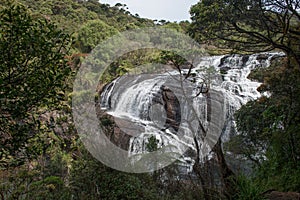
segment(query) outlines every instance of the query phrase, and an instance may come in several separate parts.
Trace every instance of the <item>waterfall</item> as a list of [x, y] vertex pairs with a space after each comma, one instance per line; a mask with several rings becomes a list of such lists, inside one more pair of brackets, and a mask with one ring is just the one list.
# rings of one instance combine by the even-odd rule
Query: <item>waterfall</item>
[[[219, 99], [210, 99], [210, 95], [219, 98], [223, 98], [225, 103], [225, 120], [224, 127], [220, 127], [223, 131], [220, 135], [223, 141], [228, 140], [232, 135], [236, 134], [233, 116], [234, 112], [249, 101], [259, 98], [262, 94], [256, 90], [262, 84], [248, 79], [248, 76], [253, 69], [268, 67], [274, 58], [285, 56], [281, 53], [260, 53], [262, 54], [244, 55], [228, 55], [203, 57], [201, 61], [192, 71], [192, 76], [187, 79], [191, 82], [185, 85], [180, 83], [180, 73], [175, 71], [162, 74], [154, 74], [126, 75], [118, 78], [106, 86], [101, 94], [100, 102], [101, 108], [111, 115], [115, 117], [117, 125], [123, 126], [118, 123], [118, 119], [126, 119], [133, 123], [131, 130], [135, 129], [136, 124], [139, 128], [132, 134], [127, 126], [125, 130], [126, 134], [132, 135], [129, 146], [129, 156], [136, 156], [139, 160], [139, 155], [146, 152], [151, 151], [148, 146], [151, 137], [155, 139], [157, 149], [167, 147], [168, 151], [182, 155], [180, 158], [183, 164], [191, 169], [193, 158], [187, 152], [196, 151], [194, 138], [202, 142], [198, 118], [200, 119], [205, 130], [210, 125], [212, 116], [217, 117], [218, 113], [213, 116], [211, 112], [215, 112], [215, 105], [221, 105]], [[202, 91], [208, 88], [213, 92], [205, 93], [199, 93], [200, 87]], [[188, 74], [187, 70], [182, 70], [183, 74]], [[214, 100], [214, 106], [210, 106], [212, 100]], [[188, 95], [189, 100], [185, 100], [186, 96], [182, 94]], [[184, 89], [183, 93], [177, 92]]]

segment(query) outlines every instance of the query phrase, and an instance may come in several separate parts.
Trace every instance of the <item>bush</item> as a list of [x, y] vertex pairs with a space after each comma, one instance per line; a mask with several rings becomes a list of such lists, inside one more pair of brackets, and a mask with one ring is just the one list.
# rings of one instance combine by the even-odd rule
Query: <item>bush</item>
[[237, 192], [234, 196], [233, 199], [242, 200], [263, 200], [264, 198], [262, 194], [265, 188], [255, 182], [250, 178], [247, 178], [247, 177], [243, 175], [240, 175], [236, 177], [236, 188]]

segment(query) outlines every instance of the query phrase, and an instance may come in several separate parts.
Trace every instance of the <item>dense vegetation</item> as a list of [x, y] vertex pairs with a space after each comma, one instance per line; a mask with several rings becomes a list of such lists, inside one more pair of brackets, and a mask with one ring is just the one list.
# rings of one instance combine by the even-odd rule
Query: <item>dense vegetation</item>
[[[300, 192], [300, 114], [300, 54], [299, 49], [300, 33], [299, 0], [283, 1], [259, 0], [255, 1], [237, 0], [202, 0], [191, 8], [192, 22], [169, 23], [163, 20], [159, 22], [141, 18], [128, 12], [126, 5], [118, 4], [112, 7], [94, 0], [83, 1], [79, 0], [5, 0], [0, 2], [0, 133], [0, 199], [221, 199], [225, 198], [244, 199], [262, 199], [264, 191], [272, 189], [284, 192], [289, 191]], [[100, 42], [113, 35], [125, 30], [151, 26], [163, 26], [187, 33], [203, 44], [216, 46], [220, 51], [245, 53], [272, 50], [280, 50], [286, 52], [287, 58], [276, 62], [268, 69], [254, 71], [250, 77], [264, 83], [259, 89], [270, 93], [270, 95], [248, 103], [236, 113], [237, 124], [240, 134], [224, 145], [230, 150], [253, 161], [254, 170], [251, 178], [238, 174], [233, 174], [224, 161], [220, 141], [214, 150], [221, 163], [208, 164], [198, 163], [198, 180], [191, 181], [187, 184], [177, 179], [177, 170], [175, 165], [151, 174], [127, 174], [110, 169], [93, 158], [85, 149], [79, 139], [73, 124], [71, 114], [72, 82], [83, 58]], [[145, 50], [129, 53], [115, 62], [107, 73], [106, 82], [131, 70], [133, 66], [155, 61], [169, 63], [177, 56], [155, 50]], [[202, 186], [209, 178], [208, 169], [217, 165], [221, 168], [222, 185]], [[155, 141], [148, 146], [150, 150], [155, 149]]]
[[192, 23], [190, 27], [190, 32], [198, 41], [206, 41], [212, 43], [220, 48], [229, 49], [234, 52], [257, 52], [274, 50], [280, 50], [285, 52], [287, 56], [284, 60], [276, 62], [267, 70], [256, 70], [250, 75], [252, 79], [256, 79], [264, 83], [259, 89], [263, 92], [269, 92], [270, 96], [261, 98], [251, 102], [242, 107], [236, 114], [237, 126], [239, 130], [240, 134], [231, 141], [229, 145], [232, 150], [241, 154], [247, 157], [255, 163], [255, 172], [249, 184], [256, 188], [265, 189], [273, 189], [283, 191], [299, 191], [300, 185], [299, 177], [300, 163], [300, 146], [299, 139], [300, 135], [299, 122], [299, 99], [300, 91], [299, 84], [300, 76], [299, 71], [300, 67], [299, 52], [300, 33], [299, 30], [300, 26], [299, 9], [299, 1], [276, 1], [260, 0], [256, 1], [218, 0], [203, 0], [191, 8], [192, 19]]

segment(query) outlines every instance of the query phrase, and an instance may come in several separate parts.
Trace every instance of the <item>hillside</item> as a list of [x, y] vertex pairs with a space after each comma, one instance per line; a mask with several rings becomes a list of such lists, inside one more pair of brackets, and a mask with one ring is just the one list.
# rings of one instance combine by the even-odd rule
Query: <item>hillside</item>
[[[300, 30], [300, 1], [248, 1], [204, 0], [191, 7], [191, 22], [185, 21], [177, 23], [147, 19], [131, 14], [124, 4], [109, 5], [93, 0], [2, 0], [0, 7], [0, 199], [17, 199], [147, 199], [151, 200], [164, 199], [262, 199], [283, 198], [299, 199], [300, 177]], [[140, 46], [139, 39], [153, 46], [167, 43], [166, 50], [155, 48], [141, 48], [126, 52], [112, 61], [99, 77], [98, 67], [111, 58], [110, 47], [131, 48], [126, 39], [138, 37], [133, 46]], [[118, 146], [121, 153], [133, 159], [117, 170], [112, 168], [96, 159], [92, 149], [114, 163], [123, 161], [119, 154], [106, 154], [111, 144]], [[127, 30], [138, 30], [141, 34], [118, 38], [114, 44], [106, 48], [98, 47], [102, 42]], [[126, 169], [130, 166], [144, 166], [152, 168], [146, 173], [127, 173]], [[161, 161], [177, 158], [174, 163], [155, 171], [160, 165], [153, 154], [159, 152]], [[167, 31], [146, 33], [149, 27], [165, 27]], [[206, 139], [212, 124], [218, 134]], [[82, 68], [92, 69], [78, 78]], [[96, 126], [89, 115], [95, 110]], [[200, 42], [200, 49], [193, 49], [194, 41]], [[98, 128], [105, 131], [90, 136]], [[78, 121], [86, 122], [83, 127], [78, 127]], [[88, 135], [82, 135], [80, 131], [85, 129]], [[89, 138], [91, 142], [88, 148], [85, 142]], [[81, 114], [79, 118], [74, 117], [74, 113]], [[81, 102], [88, 102], [92, 109]], [[175, 148], [186, 151], [178, 153]], [[211, 145], [208, 153], [205, 147]]]

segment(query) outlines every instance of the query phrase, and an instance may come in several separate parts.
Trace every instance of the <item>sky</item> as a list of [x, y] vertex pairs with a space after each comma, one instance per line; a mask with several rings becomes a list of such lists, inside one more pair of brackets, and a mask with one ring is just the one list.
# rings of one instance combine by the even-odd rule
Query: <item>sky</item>
[[189, 11], [191, 6], [196, 4], [200, 0], [100, 0], [100, 3], [107, 3], [113, 6], [117, 3], [119, 3], [126, 4], [129, 9], [128, 10], [133, 14], [139, 14], [139, 16], [145, 18], [161, 20], [162, 19], [173, 22], [173, 21], [177, 21], [177, 22], [190, 19], [190, 16]]

